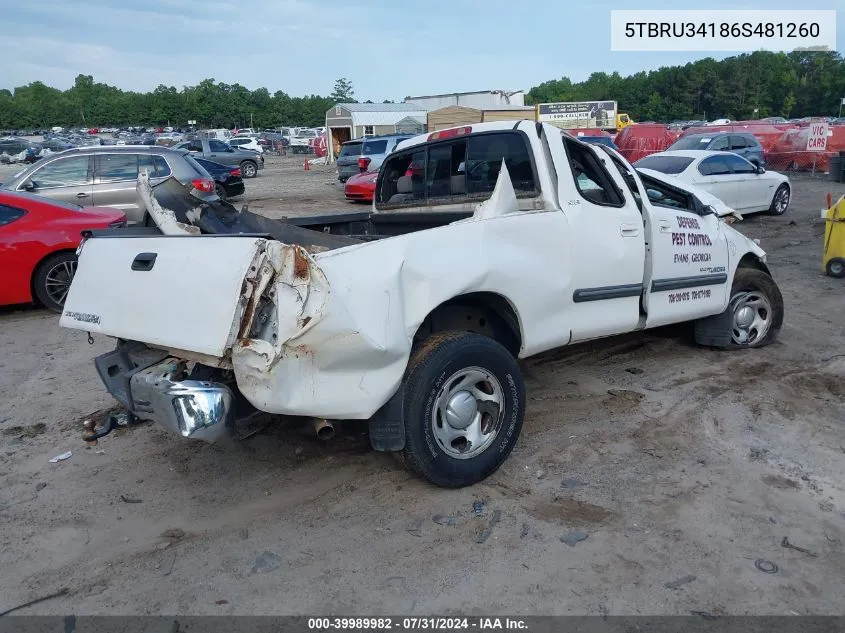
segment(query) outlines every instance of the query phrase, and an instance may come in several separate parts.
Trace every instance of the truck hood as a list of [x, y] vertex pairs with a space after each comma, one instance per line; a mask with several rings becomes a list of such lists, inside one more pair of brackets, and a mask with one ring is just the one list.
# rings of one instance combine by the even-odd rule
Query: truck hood
[[637, 171], [669, 185], [689, 192], [695, 195], [703, 204], [711, 207], [718, 217], [734, 216], [741, 221], [742, 217], [735, 210], [727, 205], [720, 199], [701, 188], [664, 173], [652, 169], [642, 168], [638, 168]]

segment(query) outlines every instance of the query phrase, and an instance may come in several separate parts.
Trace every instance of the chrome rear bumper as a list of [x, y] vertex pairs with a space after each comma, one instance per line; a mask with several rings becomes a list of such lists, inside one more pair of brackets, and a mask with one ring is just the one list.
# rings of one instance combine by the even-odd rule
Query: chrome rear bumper
[[230, 436], [234, 428], [235, 397], [226, 385], [212, 382], [192, 380], [177, 381], [171, 378], [179, 369], [176, 359], [167, 359], [162, 362], [133, 374], [130, 380], [131, 398], [134, 404], [133, 413], [140, 419], [154, 421], [169, 430], [180, 434], [184, 437], [211, 442]]

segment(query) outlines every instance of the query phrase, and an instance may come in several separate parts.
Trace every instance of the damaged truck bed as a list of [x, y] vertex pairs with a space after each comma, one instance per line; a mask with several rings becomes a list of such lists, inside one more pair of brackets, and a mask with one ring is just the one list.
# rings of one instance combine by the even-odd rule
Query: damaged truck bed
[[[61, 319], [62, 326], [117, 338], [115, 350], [96, 359], [97, 370], [109, 391], [130, 411], [186, 437], [212, 441], [230, 435], [238, 420], [256, 411], [310, 417], [326, 426], [337, 420], [367, 420], [374, 449], [403, 452], [409, 467], [440, 486], [465, 486], [485, 478], [502, 464], [518, 439], [524, 417], [525, 387], [516, 359], [575, 342], [684, 321], [694, 322], [697, 341], [712, 347], [739, 348], [764, 346], [775, 339], [783, 318], [783, 300], [766, 267], [764, 251], [730, 227], [694, 193], [640, 174], [615, 151], [585, 144], [548, 125], [525, 122], [479, 124], [407, 139], [387, 158], [379, 174], [374, 212], [275, 221], [222, 202], [203, 202], [172, 178], [153, 188], [142, 173], [137, 192], [158, 227], [90, 232], [80, 245], [78, 266]], [[416, 163], [430, 151], [453, 157], [426, 170]], [[475, 144], [489, 149], [483, 161], [462, 158], [481, 155]], [[673, 206], [651, 203], [655, 190]]]

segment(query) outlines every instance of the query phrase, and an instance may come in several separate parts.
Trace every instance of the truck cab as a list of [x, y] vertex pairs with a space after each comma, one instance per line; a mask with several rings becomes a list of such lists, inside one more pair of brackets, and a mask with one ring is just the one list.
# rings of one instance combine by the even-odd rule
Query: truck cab
[[618, 132], [627, 127], [635, 123], [630, 117], [627, 113], [618, 113], [616, 119], [616, 131]]

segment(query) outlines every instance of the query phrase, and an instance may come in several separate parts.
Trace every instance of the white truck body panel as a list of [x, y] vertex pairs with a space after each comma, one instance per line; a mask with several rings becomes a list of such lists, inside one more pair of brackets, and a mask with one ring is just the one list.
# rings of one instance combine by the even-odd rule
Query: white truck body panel
[[[650, 204], [646, 195], [640, 211], [628, 194], [624, 206], [594, 205], [576, 189], [558, 129], [545, 125], [546, 141], [537, 136], [534, 124], [526, 122], [542, 193], [539, 200], [517, 201], [504, 168], [493, 195], [473, 217], [444, 226], [314, 254], [271, 239], [232, 236], [92, 239], [84, 243], [77, 271], [60, 325], [143, 342], [180, 357], [232, 368], [242, 394], [261, 411], [335, 419], [368, 419], [395, 393], [403, 377], [415, 334], [426, 317], [445, 301], [470, 293], [487, 292], [504, 298], [518, 317], [522, 358], [569, 343], [717, 314], [727, 307], [729, 285], [740, 258], [749, 252], [762, 257], [759, 247], [712, 215], [700, 216]], [[263, 294], [272, 298], [272, 311], [265, 328], [256, 336], [256, 300]], [[158, 251], [155, 273], [129, 270], [138, 251]], [[618, 188], [626, 192], [628, 185], [601, 149], [584, 144], [606, 166]], [[716, 285], [695, 286], [696, 276], [724, 275]], [[677, 233], [707, 235], [691, 244], [679, 244]], [[513, 130], [513, 123], [490, 123], [472, 128]], [[424, 142], [425, 136], [403, 141], [399, 149]], [[682, 257], [695, 253], [707, 253], [707, 262]]]

